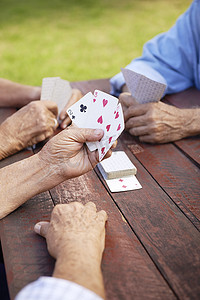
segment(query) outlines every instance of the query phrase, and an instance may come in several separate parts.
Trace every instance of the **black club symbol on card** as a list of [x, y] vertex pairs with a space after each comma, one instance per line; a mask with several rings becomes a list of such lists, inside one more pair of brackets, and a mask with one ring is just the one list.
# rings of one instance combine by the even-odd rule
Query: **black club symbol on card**
[[75, 116], [73, 114], [72, 119], [75, 119]]
[[87, 106], [84, 106], [82, 103], [80, 106], [80, 111], [82, 112], [86, 112]]

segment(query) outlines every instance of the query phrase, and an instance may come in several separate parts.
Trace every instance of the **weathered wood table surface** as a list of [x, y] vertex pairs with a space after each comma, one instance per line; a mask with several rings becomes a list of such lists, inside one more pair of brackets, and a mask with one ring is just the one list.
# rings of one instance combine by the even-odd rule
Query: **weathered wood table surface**
[[[54, 261], [47, 252], [45, 240], [33, 232], [33, 225], [40, 220], [49, 220], [50, 214], [54, 206], [58, 203], [68, 203], [74, 201], [85, 203], [89, 201], [95, 202], [98, 209], [106, 210], [109, 218], [106, 227], [106, 246], [103, 258], [102, 267], [108, 300], [117, 299], [200, 299], [200, 141], [200, 136], [162, 145], [153, 145], [141, 143], [127, 133], [123, 133], [118, 142], [117, 150], [125, 151], [138, 170], [137, 177], [143, 188], [138, 190], [121, 193], [110, 193], [100, 174], [96, 169], [81, 177], [69, 180], [50, 190], [34, 197], [27, 202], [0, 222], [1, 242], [9, 289], [11, 299], [13, 299], [19, 290], [42, 275], [52, 275]], [[84, 93], [98, 89], [109, 92], [109, 80], [74, 82], [73, 86], [78, 88]], [[190, 90], [175, 96], [166, 97], [165, 101], [169, 101], [173, 104], [178, 106], [195, 105], [196, 100], [192, 99], [193, 91]], [[0, 162], [0, 168], [34, 154], [31, 150], [25, 150]], [[0, 120], [2, 121], [14, 111], [13, 109], [0, 109]], [[193, 98], [197, 99], [200, 93]]]

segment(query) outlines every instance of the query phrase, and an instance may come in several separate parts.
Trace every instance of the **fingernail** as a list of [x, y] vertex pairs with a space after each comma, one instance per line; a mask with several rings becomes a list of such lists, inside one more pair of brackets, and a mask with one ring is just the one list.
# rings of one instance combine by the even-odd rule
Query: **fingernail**
[[98, 136], [102, 135], [102, 130], [101, 129], [97, 129], [94, 131], [94, 135]]
[[34, 226], [34, 231], [38, 234], [40, 234], [41, 225], [38, 223]]
[[68, 126], [65, 124], [63, 124], [62, 127], [64, 129]]

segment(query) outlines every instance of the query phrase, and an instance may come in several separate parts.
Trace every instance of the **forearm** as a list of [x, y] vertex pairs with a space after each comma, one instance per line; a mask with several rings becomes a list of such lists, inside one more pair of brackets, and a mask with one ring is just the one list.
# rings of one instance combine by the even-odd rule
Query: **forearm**
[[[90, 243], [87, 239], [82, 242], [80, 240], [78, 245], [78, 238], [76, 244], [70, 241], [67, 244], [67, 249], [60, 254], [56, 262], [55, 269], [53, 275], [53, 277], [65, 279], [76, 283], [83, 286], [99, 295], [103, 298], [105, 298], [105, 294], [104, 287], [103, 278], [101, 270], [101, 254], [98, 253], [94, 247], [94, 243]], [[68, 246], [71, 245], [71, 247]]]
[[40, 98], [41, 89], [40, 87], [36, 87], [25, 85], [20, 84], [4, 79], [0, 78], [0, 107], [15, 107], [19, 108], [25, 105], [34, 100], [39, 100]]
[[38, 154], [36, 154], [31, 157], [15, 163], [4, 168], [0, 169], [0, 218], [4, 217], [32, 197], [37, 194], [45, 191], [53, 187], [61, 182], [62, 180], [57, 174], [54, 168], [51, 169], [51, 167], [43, 163], [39, 158]]
[[193, 136], [195, 135], [199, 135], [200, 133], [200, 108], [195, 108], [191, 109], [184, 109], [182, 110], [183, 116], [183, 132], [184, 136], [183, 137]]

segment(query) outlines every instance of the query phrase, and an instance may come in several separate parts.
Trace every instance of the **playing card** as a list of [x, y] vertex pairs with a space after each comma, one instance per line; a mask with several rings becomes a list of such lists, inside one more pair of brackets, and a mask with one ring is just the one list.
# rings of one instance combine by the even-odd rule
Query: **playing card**
[[[116, 108], [111, 113], [111, 115], [109, 119], [107, 120], [109, 121], [108, 125], [104, 126], [107, 128], [105, 129], [104, 130], [104, 136], [102, 140], [98, 143], [99, 160], [101, 161], [114, 142], [120, 135], [124, 129], [124, 122], [123, 113], [122, 109], [121, 104], [118, 104]], [[108, 129], [109, 127], [109, 131]]]
[[48, 77], [43, 79], [42, 84], [41, 96], [40, 100], [51, 100], [55, 102], [57, 104], [58, 108], [58, 115], [59, 115], [64, 107], [67, 103], [71, 97], [72, 93], [72, 89], [68, 81], [64, 80], [59, 77]]
[[121, 192], [133, 190], [137, 189], [141, 189], [142, 187], [137, 178], [133, 175], [129, 176], [120, 178], [112, 179], [105, 180], [111, 192]]
[[[92, 108], [93, 112], [90, 117], [91, 118], [87, 119], [89, 129], [91, 125], [94, 128], [100, 129], [104, 130], [104, 134], [106, 134], [109, 130], [111, 126], [111, 125], [108, 121], [110, 117], [118, 102], [118, 99], [108, 94], [98, 90], [95, 90], [94, 93], [92, 104]], [[89, 147], [90, 151], [94, 151], [98, 148], [98, 144], [90, 142], [91, 143], [87, 143], [88, 148]], [[87, 126], [87, 122], [86, 124], [86, 128]]]
[[92, 108], [93, 94], [90, 92], [89, 92], [77, 102], [70, 107], [67, 111], [68, 114], [71, 119], [78, 127], [87, 128], [92, 128], [91, 125], [88, 124], [88, 119], [90, 120], [91, 117], [90, 116], [92, 113]]
[[87, 119], [88, 124], [94, 126], [94, 127], [99, 129], [103, 129], [106, 134], [106, 127], [111, 126], [108, 121], [114, 111], [115, 110], [118, 103], [118, 99], [117, 98], [107, 94], [98, 90], [95, 90], [94, 94], [97, 96], [95, 98], [93, 95], [92, 108], [93, 113], [91, 114], [90, 119]]
[[60, 78], [56, 80], [55, 85], [52, 96], [52, 101], [56, 102], [56, 103], [58, 107], [58, 115], [60, 114], [66, 104], [67, 104], [71, 97], [72, 93], [72, 89], [69, 82]]
[[56, 83], [57, 78], [58, 79], [60, 79], [60, 77], [46, 77], [48, 78], [43, 78], [42, 83], [42, 87], [40, 100], [52, 100], [53, 91]]
[[162, 97], [165, 90], [166, 86], [164, 83], [158, 82], [147, 77], [141, 74], [135, 72], [131, 70], [122, 68], [121, 70], [125, 80], [126, 84], [132, 95], [139, 103], [158, 102], [161, 98]]
[[[73, 122], [75, 124], [79, 127], [86, 128], [94, 128], [90, 122], [92, 113], [93, 113], [93, 101], [94, 97], [92, 93], [90, 92], [89, 92], [77, 102], [68, 109], [67, 112], [69, 116]], [[86, 142], [87, 145], [90, 151], [93, 151], [97, 149], [96, 143], [90, 142]]]
[[108, 159], [104, 160], [97, 165], [100, 171], [105, 179], [113, 179], [118, 178], [124, 176], [136, 175], [137, 171], [136, 167], [134, 165], [128, 157], [124, 151], [116, 151], [112, 153], [112, 154]]
[[88, 148], [92, 151], [98, 149], [99, 155], [99, 160], [102, 160], [104, 156], [121, 133], [124, 128], [124, 122], [122, 109], [120, 104], [118, 104], [118, 99], [103, 92], [96, 90], [94, 94], [90, 93], [87, 94], [76, 103], [69, 108], [67, 112], [72, 121], [79, 127], [85, 128], [102, 129], [104, 132], [104, 136], [100, 141], [93, 143], [87, 141]]

